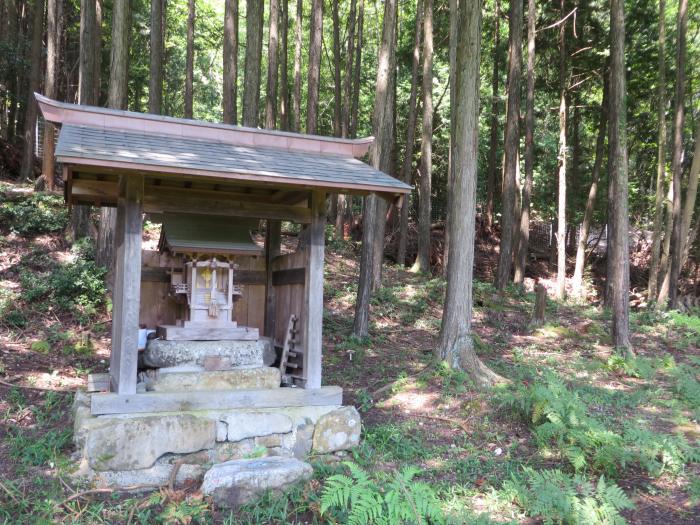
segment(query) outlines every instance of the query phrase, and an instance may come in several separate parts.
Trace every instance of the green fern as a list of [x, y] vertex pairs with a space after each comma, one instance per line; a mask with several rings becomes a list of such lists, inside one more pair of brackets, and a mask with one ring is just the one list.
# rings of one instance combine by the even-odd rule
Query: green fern
[[[350, 475], [338, 474], [327, 478], [322, 494], [320, 508], [321, 514], [326, 515], [332, 511], [348, 525], [424, 525], [444, 523], [444, 517], [439, 500], [430, 486], [413, 480], [420, 470], [414, 467], [408, 467], [395, 474], [387, 483], [383, 479], [381, 485], [353, 462], [344, 462]], [[380, 485], [387, 488], [380, 490]]]

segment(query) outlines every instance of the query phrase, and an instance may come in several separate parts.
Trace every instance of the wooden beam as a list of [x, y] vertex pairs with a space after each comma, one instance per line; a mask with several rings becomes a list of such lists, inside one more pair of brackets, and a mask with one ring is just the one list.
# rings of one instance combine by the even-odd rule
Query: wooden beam
[[265, 241], [266, 273], [266, 285], [264, 335], [268, 337], [274, 338], [275, 316], [275, 295], [273, 279], [272, 262], [275, 257], [279, 256], [281, 249], [281, 221], [273, 220], [268, 220]]
[[117, 209], [115, 240], [116, 245], [115, 256], [115, 270], [113, 300], [112, 345], [110, 360], [110, 382], [113, 391], [119, 394], [136, 394], [141, 268], [143, 177], [138, 175], [121, 175], [119, 181], [119, 195]]
[[244, 408], [272, 408], [285, 407], [342, 405], [342, 388], [335, 386], [327, 386], [316, 389], [285, 388], [248, 390], [178, 392], [151, 392], [129, 395], [120, 395], [112, 393], [92, 394], [91, 399], [91, 411], [93, 415], [142, 413], [157, 412], [176, 412], [196, 410], [224, 410]]
[[302, 320], [302, 339], [305, 351], [305, 360], [303, 368], [305, 388], [312, 389], [320, 388], [322, 380], [322, 333], [323, 311], [323, 274], [325, 239], [325, 225], [326, 193], [321, 191], [313, 191], [311, 199], [311, 222], [308, 227], [307, 261], [306, 265]]

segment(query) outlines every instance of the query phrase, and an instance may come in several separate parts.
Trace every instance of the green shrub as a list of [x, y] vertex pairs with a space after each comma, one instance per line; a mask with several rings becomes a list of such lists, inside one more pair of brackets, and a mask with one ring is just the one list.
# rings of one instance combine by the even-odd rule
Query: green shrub
[[0, 222], [6, 224], [9, 230], [22, 236], [32, 236], [63, 231], [68, 223], [68, 212], [63, 202], [63, 198], [59, 196], [37, 193], [31, 193], [25, 198], [13, 201], [7, 201], [0, 204]]
[[542, 519], [545, 524], [560, 523], [574, 525], [619, 525], [627, 523], [620, 514], [621, 510], [634, 508], [633, 504], [620, 487], [601, 476], [595, 483], [581, 474], [570, 475], [558, 470], [537, 471], [526, 467], [522, 475], [513, 477], [504, 483], [501, 495], [511, 501], [515, 501], [525, 512], [528, 516]]
[[420, 470], [415, 467], [406, 467], [389, 479], [373, 479], [358, 466], [350, 462], [345, 462], [349, 475], [341, 474], [333, 475], [327, 479], [322, 493], [320, 510], [322, 515], [329, 515], [332, 510], [337, 520], [350, 525], [392, 525], [413, 524], [417, 525], [440, 524], [446, 522], [439, 501], [430, 485], [413, 480]]

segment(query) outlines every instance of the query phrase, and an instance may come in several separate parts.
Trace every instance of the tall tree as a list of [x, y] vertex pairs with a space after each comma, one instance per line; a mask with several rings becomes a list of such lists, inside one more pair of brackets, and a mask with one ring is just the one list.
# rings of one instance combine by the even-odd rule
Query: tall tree
[[648, 297], [650, 301], [656, 301], [658, 292], [659, 265], [663, 220], [663, 212], [666, 172], [665, 168], [666, 160], [666, 136], [667, 132], [666, 119], [666, 75], [665, 52], [665, 0], [659, 0], [658, 72], [657, 99], [658, 134], [657, 167], [657, 172], [651, 258], [648, 287]]
[[303, 35], [303, 29], [302, 25], [303, 17], [303, 0], [296, 0], [295, 37], [294, 67], [293, 94], [293, 131], [301, 132], [301, 79]]
[[591, 175], [591, 184], [587, 199], [583, 218], [580, 229], [580, 235], [576, 255], [575, 269], [572, 282], [572, 294], [576, 297], [580, 297], [583, 292], [583, 277], [589, 233], [594, 211], [603, 157], [604, 155], [608, 116], [608, 103], [609, 91], [608, 72], [604, 70], [603, 75], [604, 79], [603, 98], [600, 109], [600, 117], [596, 142], [595, 157]]
[[479, 72], [481, 40], [481, 1], [462, 0], [456, 3], [458, 12], [452, 12], [450, 16], [459, 17], [459, 29], [456, 33], [458, 40], [449, 45], [456, 46], [455, 107], [451, 118], [455, 119], [452, 157], [455, 166], [451, 215], [454, 219], [447, 225], [451, 230], [452, 253], [448, 261], [447, 284], [439, 344], [436, 350], [437, 356], [451, 367], [467, 371], [478, 385], [489, 386], [502, 379], [490, 370], [476, 355], [471, 332], [472, 298], [478, 145]]
[[357, 37], [356, 41], [354, 67], [355, 67], [352, 97], [351, 114], [349, 133], [351, 137], [355, 137], [357, 132], [358, 122], [359, 96], [361, 79], [362, 57], [362, 50], [364, 43], [364, 0], [360, 0], [357, 18]]
[[267, 84], [266, 105], [265, 128], [272, 129], [276, 128], [277, 110], [278, 58], [279, 30], [279, 0], [270, 0], [269, 30], [268, 51], [268, 67]]
[[149, 89], [149, 113], [158, 114], [162, 113], [163, 71], [164, 37], [163, 39], [164, 0], [151, 0], [150, 23], [150, 66]]
[[672, 309], [677, 307], [678, 291], [678, 280], [680, 276], [682, 251], [683, 251], [682, 226], [681, 191], [684, 117], [684, 101], [686, 82], [685, 68], [686, 64], [686, 48], [688, 15], [687, 11], [688, 5], [688, 0], [679, 0], [677, 30], [676, 80], [673, 147], [672, 158], [673, 210], [673, 227], [671, 237], [671, 257], [669, 277], [669, 305]]
[[565, 14], [565, 0], [560, 1], [560, 14], [562, 21], [559, 28], [559, 73], [560, 91], [559, 114], [559, 139], [558, 162], [558, 195], [557, 218], [557, 281], [556, 296], [560, 299], [564, 299], [566, 288], [566, 205], [567, 149], [567, 112], [568, 58], [566, 46], [566, 24], [564, 20]]
[[519, 160], [518, 154], [520, 135], [519, 125], [520, 113], [520, 90], [522, 63], [522, 0], [511, 0], [509, 11], [509, 47], [506, 125], [504, 145], [505, 150], [503, 188], [500, 249], [498, 267], [495, 284], [498, 290], [504, 290], [510, 279], [512, 264], [513, 241], [515, 222], [517, 182], [517, 175]]
[[629, 236], [628, 213], [628, 169], [625, 66], [625, 27], [624, 0], [611, 0], [610, 23], [610, 62], [609, 151], [608, 160], [610, 184], [609, 207], [611, 214], [608, 221], [612, 224], [614, 243], [610, 246], [611, 264], [611, 273], [608, 277], [612, 285], [612, 333], [615, 347], [631, 355], [629, 332]]
[[34, 0], [31, 11], [32, 23], [30, 55], [30, 66], [27, 97], [24, 118], [23, 141], [23, 152], [20, 173], [21, 180], [28, 180], [34, 177], [34, 151], [36, 136], [37, 104], [33, 93], [40, 91], [42, 58], [42, 39], [44, 31], [44, 0]]
[[[46, 67], [44, 86], [44, 94], [48, 97], [53, 99], [57, 98], [58, 88], [58, 70], [60, 55], [60, 20], [62, 12], [62, 0], [48, 0], [47, 6]], [[54, 181], [55, 161], [54, 157], [55, 147], [55, 126], [46, 120], [44, 130], [42, 172], [45, 178], [46, 186], [49, 191], [54, 191]]]
[[[379, 49], [376, 85], [376, 93], [373, 117], [373, 127], [375, 140], [370, 152], [371, 166], [388, 174], [391, 169], [391, 151], [393, 140], [393, 111], [392, 68], [395, 50], [393, 46], [397, 12], [397, 0], [385, 0], [381, 39]], [[384, 222], [384, 216], [379, 213], [383, 207], [379, 204], [377, 194], [370, 194], [365, 200], [363, 220], [362, 247], [358, 288], [353, 329], [353, 334], [358, 337], [367, 337], [369, 327], [369, 307], [375, 268], [376, 237], [380, 228], [380, 222]]]
[[243, 102], [243, 126], [258, 127], [260, 95], [263, 18], [264, 3], [257, 0], [246, 0], [246, 37], [245, 70]]
[[[420, 52], [422, 29], [423, 0], [416, 0], [416, 20], [412, 61], [411, 88], [409, 99], [408, 111], [406, 148], [404, 156], [402, 178], [407, 184], [412, 184], [412, 172], [415, 141], [415, 132], [417, 116], [416, 106], [417, 104], [418, 76], [420, 61]], [[406, 257], [406, 248], [408, 233], [409, 205], [407, 197], [400, 211], [400, 219], [399, 236], [396, 260], [398, 264], [404, 266]]]
[[238, 0], [225, 0], [224, 29], [223, 62], [223, 119], [226, 124], [237, 124], [237, 82], [238, 74], [239, 12], [239, 4]]
[[103, 19], [102, 10], [102, 0], [96, 0], [96, 18], [94, 36], [94, 46], [93, 51], [95, 54], [94, 67], [95, 65], [94, 82], [95, 93], [94, 98], [96, 105], [100, 105], [102, 69], [102, 23]]
[[334, 117], [333, 121], [334, 135], [340, 138], [342, 131], [342, 99], [343, 87], [341, 83], [341, 52], [340, 29], [339, 0], [332, 0], [333, 45], [333, 61], [334, 83]]
[[691, 242], [689, 238], [690, 226], [695, 208], [698, 186], [698, 177], [700, 173], [700, 122], [696, 126], [695, 145], [693, 159], [687, 183], [686, 197], [681, 218], [681, 251], [680, 268], [682, 269], [687, 259]]
[[280, 19], [281, 33], [280, 64], [280, 94], [279, 107], [280, 129], [285, 130], [289, 130], [289, 96], [288, 73], [288, 39], [289, 19], [288, 6], [289, 0], [282, 0], [281, 9], [281, 21]]
[[350, 9], [348, 17], [348, 33], [347, 42], [346, 65], [343, 90], [343, 109], [341, 137], [349, 137], [350, 116], [354, 59], [355, 37], [356, 11], [356, 4], [357, 0], [350, 0]]
[[484, 216], [484, 226], [490, 231], [494, 221], [495, 198], [497, 174], [497, 158], [499, 125], [498, 121], [499, 103], [500, 53], [500, 0], [496, 0], [494, 12], [494, 28], [493, 65], [491, 81], [491, 87], [492, 93], [491, 100], [490, 133], [489, 151], [487, 171], [487, 199]]
[[423, 108], [420, 165], [418, 176], [419, 186], [418, 241], [418, 254], [412, 270], [419, 272], [430, 272], [431, 228], [432, 168], [433, 105], [432, 98], [433, 74], [433, 0], [425, 0], [423, 18], [423, 67], [422, 71], [423, 81], [422, 89], [423, 99]]
[[323, 0], [312, 0], [311, 24], [310, 31], [309, 52], [308, 75], [307, 86], [308, 90], [307, 97], [307, 111], [306, 132], [310, 134], [317, 134], [318, 118], [319, 91], [321, 52], [323, 28]]
[[528, 41], [527, 45], [528, 53], [527, 62], [525, 134], [525, 182], [523, 186], [521, 212], [519, 220], [519, 233], [517, 237], [514, 276], [514, 283], [522, 285], [524, 281], [529, 246], [530, 210], [530, 204], [533, 184], [534, 162], [534, 128], [535, 124], [534, 105], [535, 81], [535, 48], [536, 26], [536, 9], [535, 0], [528, 0], [527, 29]]
[[186, 51], [186, 71], [185, 84], [184, 107], [184, 117], [189, 119], [193, 118], [193, 87], [194, 65], [194, 40], [196, 9], [195, 4], [195, 0], [188, 0], [187, 36]]

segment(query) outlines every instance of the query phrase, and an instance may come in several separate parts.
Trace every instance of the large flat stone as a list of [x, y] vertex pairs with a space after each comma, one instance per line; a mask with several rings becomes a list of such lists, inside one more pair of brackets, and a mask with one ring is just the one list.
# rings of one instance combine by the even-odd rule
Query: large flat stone
[[273, 434], [285, 434], [291, 432], [293, 424], [292, 419], [288, 416], [281, 413], [267, 412], [245, 412], [230, 414], [222, 414], [221, 418], [228, 426], [227, 440], [231, 442], [236, 442], [247, 438], [265, 436]]
[[117, 471], [144, 469], [153, 466], [157, 459], [167, 453], [185, 454], [214, 447], [216, 435], [216, 421], [184, 414], [161, 416], [151, 416], [129, 419], [120, 419], [100, 418], [86, 429], [85, 447], [84, 452], [90, 467], [98, 471], [118, 470]]
[[[98, 488], [103, 487], [138, 490], [141, 486], [145, 489], [168, 485], [174, 465], [170, 464], [157, 464], [152, 467], [145, 469], [95, 472], [91, 479], [92, 483]], [[201, 480], [205, 472], [205, 467], [193, 464], [182, 464], [179, 468], [174, 483], [175, 487], [190, 481]]]
[[312, 468], [309, 464], [293, 458], [272, 457], [267, 458], [234, 460], [215, 465], [205, 473], [202, 488], [203, 493], [212, 497], [215, 504], [221, 507], [235, 507], [254, 500], [268, 490], [280, 492], [297, 482], [309, 479], [312, 475]]
[[217, 357], [226, 358], [232, 368], [251, 368], [271, 365], [275, 359], [275, 353], [269, 338], [260, 338], [258, 341], [173, 341], [157, 339], [151, 340], [143, 353], [143, 362], [145, 366], [157, 368], [174, 367], [182, 365], [193, 365], [204, 366], [205, 357]]
[[186, 372], [176, 372], [164, 374], [158, 374], [146, 384], [149, 391], [164, 392], [210, 391], [223, 390], [278, 388], [281, 382], [279, 369], [270, 367], [260, 367], [262, 368], [241, 369], [220, 371]]
[[351, 406], [345, 406], [328, 413], [320, 417], [316, 423], [313, 438], [313, 451], [316, 453], [328, 453], [343, 450], [351, 449], [359, 444], [361, 428], [361, 419], [357, 410]]

